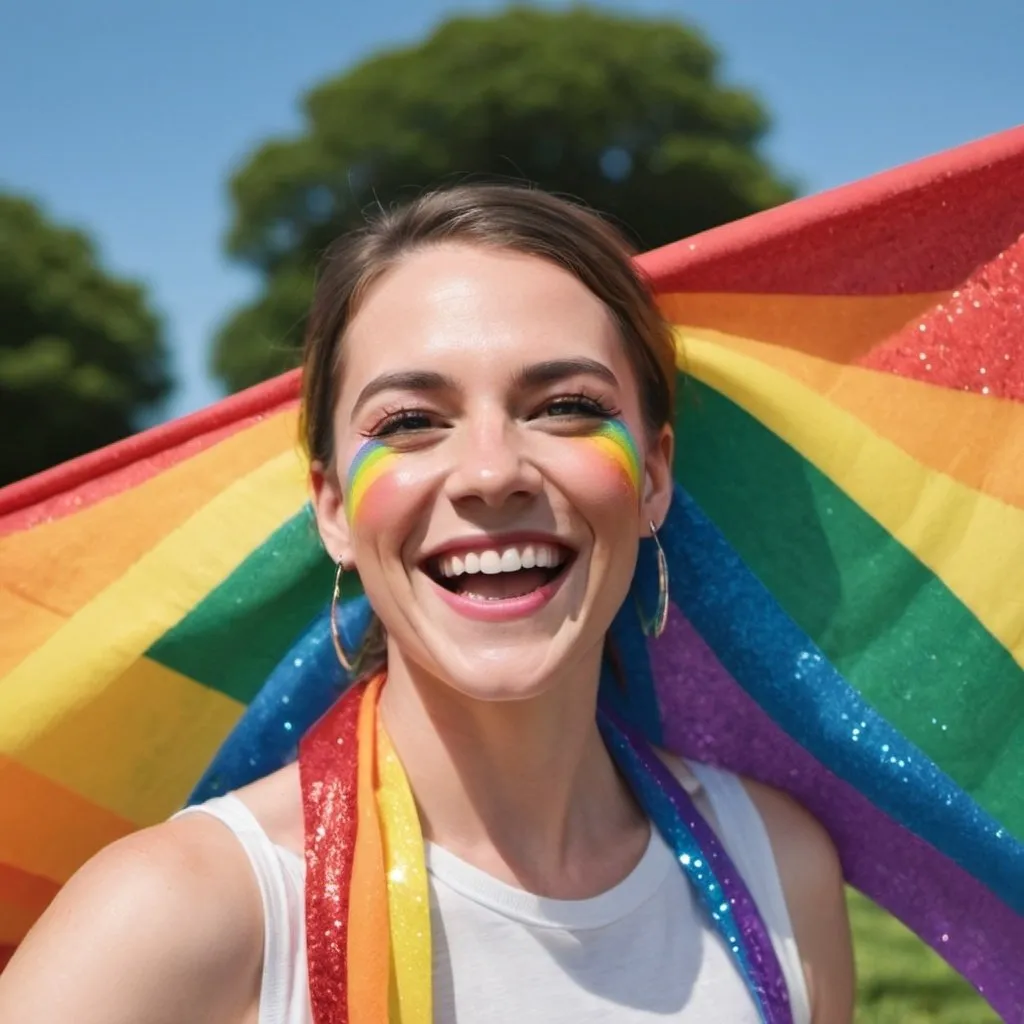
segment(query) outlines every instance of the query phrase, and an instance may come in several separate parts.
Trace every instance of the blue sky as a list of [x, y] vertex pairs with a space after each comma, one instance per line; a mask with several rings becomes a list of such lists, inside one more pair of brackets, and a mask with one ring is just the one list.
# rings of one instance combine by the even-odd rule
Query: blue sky
[[[488, 11], [505, 5], [487, 0], [457, 3], [417, 0], [36, 0], [0, 5], [0, 186], [35, 196], [57, 219], [83, 227], [97, 240], [107, 267], [143, 280], [164, 317], [181, 387], [166, 411], [173, 415], [201, 407], [219, 394], [205, 372], [209, 339], [228, 311], [254, 291], [254, 279], [224, 259], [220, 245], [229, 215], [225, 185], [232, 168], [266, 137], [299, 129], [298, 99], [309, 86], [380, 49], [414, 42], [446, 16], [459, 11]], [[1024, 122], [1024, 4], [1019, 0], [982, 0], [953, 6], [931, 0], [633, 0], [609, 6], [642, 14], [676, 15], [701, 27], [723, 54], [725, 80], [756, 89], [776, 120], [764, 153], [810, 192], [827, 188]]]

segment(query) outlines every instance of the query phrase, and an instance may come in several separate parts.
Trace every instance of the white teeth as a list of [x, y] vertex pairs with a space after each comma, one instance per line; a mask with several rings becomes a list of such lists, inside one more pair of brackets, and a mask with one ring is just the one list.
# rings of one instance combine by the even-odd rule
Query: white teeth
[[505, 572], [514, 572], [524, 569], [556, 567], [564, 561], [565, 555], [564, 549], [552, 545], [529, 544], [518, 547], [508, 547], [501, 550], [489, 549], [442, 557], [438, 564], [441, 575], [448, 578], [479, 573], [494, 575]]
[[522, 567], [522, 562], [518, 551], [514, 548], [509, 548], [502, 553], [500, 563], [500, 568], [502, 572], [512, 572], [519, 571]]
[[480, 569], [483, 574], [492, 575], [500, 574], [503, 570], [501, 555], [496, 551], [492, 550], [488, 550], [481, 553], [479, 557]]

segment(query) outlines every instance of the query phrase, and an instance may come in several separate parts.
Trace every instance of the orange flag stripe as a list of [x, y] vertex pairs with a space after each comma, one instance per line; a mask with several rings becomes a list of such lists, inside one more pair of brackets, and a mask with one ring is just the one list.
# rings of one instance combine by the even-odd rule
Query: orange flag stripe
[[45, 643], [31, 650], [0, 680], [0, 750], [14, 753], [31, 747], [38, 737], [52, 731], [54, 714], [67, 715], [92, 701], [212, 590], [308, 499], [303, 465], [292, 451], [286, 451], [245, 475], [235, 475], [200, 511], [163, 537], [120, 577], [66, 621]]
[[203, 771], [244, 712], [244, 705], [144, 656], [131, 663], [125, 671], [113, 675], [84, 702], [73, 687], [53, 691], [49, 699], [54, 713], [47, 727], [30, 736], [27, 717], [24, 731], [28, 740], [22, 749], [8, 751], [24, 766], [137, 827], [158, 823], [182, 806]]
[[136, 829], [136, 824], [100, 807], [83, 797], [0, 754], [0, 791], [4, 792], [0, 805], [0, 864], [10, 869], [26, 872], [59, 885], [64, 883], [86, 860], [103, 847]]
[[10, 945], [16, 945], [23, 939], [33, 925], [44, 908], [39, 908], [38, 913], [30, 908], [7, 903], [0, 899], [0, 948]]
[[0, 863], [0, 946], [19, 942], [47, 907], [59, 890], [59, 886], [52, 881]]
[[165, 536], [194, 516], [231, 481], [238, 479], [290, 448], [296, 448], [296, 413], [292, 410], [267, 419], [132, 489], [77, 513], [0, 539], [0, 579], [7, 581], [0, 597], [0, 675], [53, 634], [63, 622], [130, 569]]
[[0, 863], [0, 906], [6, 906], [20, 908], [30, 911], [36, 917], [43, 912], [60, 889], [59, 885], [54, 881], [11, 866]]
[[947, 292], [884, 296], [840, 296], [709, 293], [669, 293], [658, 296], [658, 303], [667, 319], [676, 324], [710, 329], [754, 339], [776, 346], [814, 355], [825, 360], [840, 363], [852, 362], [864, 356], [899, 330], [946, 298]]
[[[839, 365], [801, 352], [746, 338], [690, 327], [679, 327], [676, 334], [685, 359], [688, 338], [707, 341], [753, 358], [780, 371], [855, 416], [876, 433], [899, 446], [917, 461], [978, 491], [1024, 510], [1024, 405], [1013, 401], [940, 387], [862, 367]], [[992, 437], [1002, 438], [998, 449], [992, 446]]]
[[784, 373], [733, 348], [692, 337], [691, 348], [696, 377], [739, 405], [816, 467], [935, 574], [1024, 668], [1024, 627], [1017, 598], [1018, 581], [1024, 574], [1024, 510], [994, 499], [922, 465], [893, 443], [877, 435], [858, 419]]

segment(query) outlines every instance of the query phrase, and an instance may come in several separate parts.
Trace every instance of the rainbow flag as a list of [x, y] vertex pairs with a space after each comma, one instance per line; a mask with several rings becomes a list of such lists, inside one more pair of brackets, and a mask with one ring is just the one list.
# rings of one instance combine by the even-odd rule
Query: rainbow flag
[[[630, 673], [628, 692], [609, 686], [605, 698], [656, 743], [782, 787], [813, 811], [835, 837], [849, 881], [905, 921], [978, 988], [1005, 1019], [1024, 1019], [1024, 463], [1024, 205], [1023, 128], [685, 240], [639, 258], [677, 332], [680, 376], [676, 501], [662, 533], [672, 578], [669, 628], [657, 642], [644, 639], [629, 601], [612, 632]], [[181, 806], [249, 781], [293, 757], [298, 738], [346, 686], [330, 643], [327, 615], [332, 569], [313, 528], [296, 425], [297, 376], [292, 374], [0, 492], [0, 945], [13, 947], [67, 877], [100, 846]], [[644, 547], [634, 584], [644, 607], [652, 607], [653, 557]], [[366, 602], [355, 598], [342, 613], [350, 644], [366, 625]]]

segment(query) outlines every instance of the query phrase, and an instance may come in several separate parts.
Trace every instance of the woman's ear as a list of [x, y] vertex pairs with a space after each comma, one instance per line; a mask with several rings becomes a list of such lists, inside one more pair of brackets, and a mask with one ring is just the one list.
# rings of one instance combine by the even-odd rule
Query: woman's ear
[[648, 524], [652, 521], [657, 529], [663, 523], [669, 511], [674, 487], [673, 466], [674, 444], [674, 434], [670, 425], [665, 425], [659, 433], [654, 443], [649, 445], [645, 460], [645, 475], [644, 492], [642, 498], [642, 524], [645, 536], [648, 532]]
[[313, 462], [310, 468], [310, 479], [313, 492], [313, 506], [321, 539], [327, 552], [335, 563], [342, 562], [347, 568], [353, 565], [350, 530], [345, 513], [343, 489], [335, 471], [324, 467], [320, 462]]

